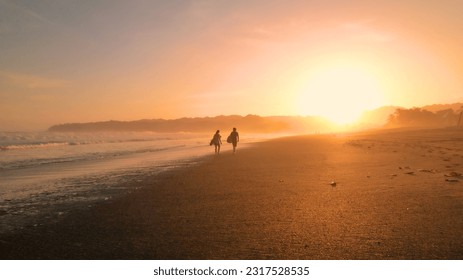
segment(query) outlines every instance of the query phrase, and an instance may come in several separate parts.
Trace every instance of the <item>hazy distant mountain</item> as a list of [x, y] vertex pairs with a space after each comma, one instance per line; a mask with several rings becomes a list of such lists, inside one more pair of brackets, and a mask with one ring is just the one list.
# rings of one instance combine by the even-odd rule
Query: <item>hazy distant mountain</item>
[[307, 133], [328, 131], [326, 129], [331, 129], [334, 125], [323, 119], [318, 117], [287, 117], [283, 116], [269, 117], [263, 117], [255, 115], [240, 116], [236, 115], [224, 116], [197, 118], [183, 118], [170, 120], [160, 119], [129, 121], [114, 121], [83, 123], [72, 123], [55, 125], [49, 128], [49, 131], [58, 132], [85, 132], [108, 131], [142, 131], [165, 132], [210, 132], [218, 129], [229, 130], [236, 126], [241, 131], [260, 133], [292, 132], [303, 132]]

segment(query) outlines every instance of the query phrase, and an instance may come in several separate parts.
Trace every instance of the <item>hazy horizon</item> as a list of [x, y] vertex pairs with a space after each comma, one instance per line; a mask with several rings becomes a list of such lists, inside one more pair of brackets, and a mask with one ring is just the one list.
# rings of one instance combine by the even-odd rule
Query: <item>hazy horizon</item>
[[299, 0], [285, 1], [281, 0], [229, 1], [196, 0], [186, 1], [103, 0], [97, 2], [0, 0], [0, 111], [0, 130], [42, 130], [59, 123], [92, 122], [111, 120], [130, 121], [142, 119], [171, 119], [225, 115], [294, 116], [320, 116], [340, 124], [353, 122], [365, 111], [387, 106], [397, 106], [409, 108], [435, 104], [449, 104], [463, 101], [463, 19], [460, 14], [463, 2], [451, 1], [425, 1], [409, 0], [398, 3], [382, 0], [373, 2], [364, 0], [311, 2]]
[[[163, 120], [168, 121], [179, 121], [183, 119], [214, 119], [222, 117], [240, 117], [244, 119], [248, 116], [253, 116], [265, 118], [307, 118], [326, 122], [325, 130], [330, 131], [355, 131], [383, 127], [386, 123], [387, 117], [393, 114], [396, 109], [412, 110], [416, 108], [426, 110], [426, 107], [435, 107], [439, 108], [442, 106], [445, 110], [450, 109], [463, 102], [457, 102], [452, 104], [429, 104], [422, 107], [412, 107], [408, 108], [399, 106], [387, 105], [362, 111], [359, 117], [349, 122], [343, 123], [339, 123], [321, 115], [259, 115], [250, 113], [245, 115], [238, 114], [201, 116], [183, 116], [175, 118], [167, 118], [159, 117], [155, 118], [133, 119], [107, 119], [80, 121], [79, 120], [66, 122], [57, 120], [55, 123], [44, 124], [37, 126], [32, 126], [25, 124], [19, 126], [11, 125], [0, 126], [0, 132], [34, 132], [46, 131], [53, 127], [65, 125], [101, 123], [112, 122], [129, 123], [141, 121]], [[457, 109], [453, 108], [454, 112], [457, 114], [463, 110], [463, 106]], [[301, 133], [300, 129], [295, 130], [289, 130], [295, 133]], [[385, 115], [385, 110], [390, 113]], [[433, 113], [439, 110], [432, 110]], [[205, 131], [209, 128], [203, 128]], [[236, 124], [231, 125], [236, 127]]]

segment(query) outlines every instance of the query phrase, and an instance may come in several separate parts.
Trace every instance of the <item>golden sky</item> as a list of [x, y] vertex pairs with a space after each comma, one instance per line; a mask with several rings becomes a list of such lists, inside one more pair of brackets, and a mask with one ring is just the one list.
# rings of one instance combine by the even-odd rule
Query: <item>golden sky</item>
[[35, 1], [0, 0], [0, 130], [43, 128], [57, 123], [152, 118], [171, 118], [238, 114], [279, 115], [320, 115], [339, 122], [352, 120], [364, 110], [389, 105], [409, 107], [463, 101], [463, 0], [346, 1], [270, 0], [223, 1], [219, 0], [173, 1], [122, 0], [70, 1], [39, 0]]

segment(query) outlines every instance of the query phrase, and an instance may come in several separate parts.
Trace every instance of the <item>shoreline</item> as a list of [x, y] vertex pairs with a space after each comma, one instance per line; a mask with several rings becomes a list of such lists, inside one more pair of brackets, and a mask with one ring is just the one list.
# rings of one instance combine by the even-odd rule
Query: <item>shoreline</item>
[[[158, 175], [145, 177], [136, 191], [84, 210], [75, 211], [44, 226], [31, 227], [16, 235], [0, 235], [0, 259], [302, 259], [463, 259], [463, 223], [460, 219], [463, 213], [463, 177], [450, 175], [463, 172], [463, 137], [460, 131], [433, 130], [389, 133], [372, 132], [348, 135], [319, 135], [286, 137], [257, 143], [246, 149], [238, 148], [236, 156], [225, 150], [218, 156], [210, 155], [193, 166], [170, 170]], [[329, 185], [335, 180], [336, 186]]]

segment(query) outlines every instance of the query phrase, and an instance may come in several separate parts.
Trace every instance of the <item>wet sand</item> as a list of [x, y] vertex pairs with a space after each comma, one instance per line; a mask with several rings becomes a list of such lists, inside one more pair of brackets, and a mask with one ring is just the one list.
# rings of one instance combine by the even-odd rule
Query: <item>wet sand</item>
[[168, 171], [160, 175], [148, 177], [141, 183], [139, 191], [58, 218], [53, 222], [32, 226], [17, 234], [0, 236], [0, 259], [336, 259], [463, 259], [463, 138], [463, 130], [438, 130], [369, 132], [349, 135], [325, 135], [288, 137], [255, 144], [249, 149], [238, 149], [235, 155], [230, 152], [231, 146], [225, 144], [219, 157], [212, 155], [193, 167]]

